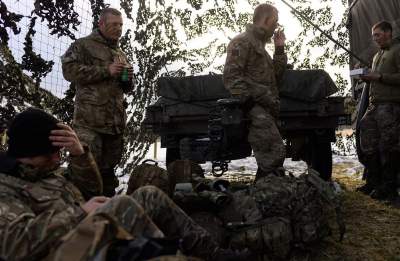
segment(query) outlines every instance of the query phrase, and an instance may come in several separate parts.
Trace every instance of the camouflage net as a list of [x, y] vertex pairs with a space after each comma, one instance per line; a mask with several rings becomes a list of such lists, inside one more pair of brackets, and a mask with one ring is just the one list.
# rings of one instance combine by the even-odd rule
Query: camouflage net
[[[103, 0], [64, 1], [44, 0], [1, 0], [0, 5], [0, 133], [6, 128], [6, 124], [16, 113], [28, 106], [35, 106], [49, 111], [65, 122], [71, 121], [75, 91], [63, 78], [59, 58], [74, 39], [87, 35], [98, 22], [99, 11], [110, 3], [123, 12], [126, 30], [121, 40], [121, 45], [135, 68], [136, 88], [128, 98], [128, 129], [126, 133], [126, 147], [120, 167], [124, 170], [122, 174], [129, 173], [144, 157], [154, 139], [152, 135], [144, 131], [141, 126], [146, 106], [157, 98], [155, 86], [156, 79], [163, 75], [179, 76], [222, 72], [225, 51], [229, 38], [244, 30], [245, 24], [251, 21], [253, 7], [264, 1], [248, 0], [244, 1], [228, 0], [178, 0], [179, 4], [171, 0], [137, 1], [123, 0], [119, 2]], [[323, 68], [328, 64], [337, 64], [342, 67], [347, 57], [334, 46], [327, 48], [325, 39], [318, 35], [305, 52], [312, 46], [323, 45], [327, 51], [319, 58], [302, 60], [301, 52], [303, 40], [310, 30], [303, 21], [304, 29], [296, 40], [289, 43], [289, 54], [298, 68]], [[341, 41], [346, 45], [346, 35], [343, 31], [343, 21], [338, 26], [332, 19], [332, 13], [329, 6], [323, 6], [316, 10], [303, 9], [332, 33], [339, 29]], [[332, 75], [343, 91], [347, 83], [338, 75]], [[301, 5], [303, 0], [294, 0], [296, 4]]]
[[[127, 111], [129, 119], [126, 135], [126, 145], [124, 155], [120, 165], [125, 173], [129, 173], [145, 155], [155, 137], [141, 129], [141, 124], [146, 106], [156, 99], [155, 81], [161, 75], [181, 75], [214, 72], [221, 73], [222, 63], [214, 61], [225, 53], [227, 38], [219, 40], [217, 36], [206, 45], [199, 48], [188, 48], [185, 44], [207, 33], [210, 28], [226, 29], [238, 33], [250, 19], [251, 13], [236, 14], [236, 0], [216, 1], [214, 5], [203, 8], [204, 1], [182, 0], [182, 7], [177, 7], [174, 1], [133, 1], [121, 0], [118, 6], [112, 6], [121, 9], [125, 18], [126, 30], [120, 42], [130, 61], [135, 67], [136, 88], [128, 98], [130, 104]], [[29, 106], [35, 106], [49, 111], [65, 122], [70, 122], [72, 117], [75, 88], [63, 79], [59, 58], [74, 39], [87, 35], [97, 24], [100, 10], [108, 5], [107, 1], [99, 0], [76, 1], [72, 0], [62, 1], [21, 1], [7, 0], [0, 2], [0, 78], [1, 76], [0, 89], [1, 114], [0, 129], [2, 133], [10, 119], [18, 112]]]

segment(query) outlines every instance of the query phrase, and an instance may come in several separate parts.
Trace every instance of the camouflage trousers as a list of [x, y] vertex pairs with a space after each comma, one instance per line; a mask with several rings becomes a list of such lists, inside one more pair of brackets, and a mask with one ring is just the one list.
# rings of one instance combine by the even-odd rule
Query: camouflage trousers
[[280, 167], [282, 168], [285, 157], [285, 149], [282, 138], [277, 127], [275, 118], [272, 115], [259, 105], [256, 105], [249, 111], [248, 116], [251, 121], [249, 128], [248, 140], [252, 148], [259, 168], [262, 172], [267, 173], [271, 172]]
[[377, 187], [382, 183], [387, 183], [400, 185], [400, 165], [399, 161], [400, 155], [400, 104], [391, 104], [385, 104], [371, 105], [362, 119], [360, 123], [360, 145], [365, 158], [363, 161], [367, 169], [367, 182], [373, 182]]
[[89, 146], [99, 168], [103, 181], [103, 194], [106, 196], [111, 197], [115, 194], [115, 190], [119, 183], [118, 179], [115, 175], [114, 168], [119, 162], [122, 156], [123, 148], [123, 134], [112, 135], [100, 133], [86, 128], [80, 127], [74, 127], [75, 130], [81, 142], [83, 142]]
[[[180, 238], [182, 241], [180, 247], [184, 254], [188, 254], [206, 259], [210, 259], [218, 247], [209, 234], [182, 211], [164, 192], [153, 186], [146, 186], [138, 189], [130, 196], [115, 196], [106, 204], [96, 210], [95, 214], [89, 216], [64, 238], [64, 242], [58, 247], [56, 257], [48, 260], [60, 261], [69, 260], [91, 260], [98, 256], [104, 246], [116, 239], [132, 239], [139, 236], [158, 238], [162, 237], [175, 238]], [[88, 228], [87, 219], [91, 225], [89, 229], [97, 231], [91, 231], [92, 237], [87, 231], [83, 233], [81, 231]], [[68, 253], [73, 248], [75, 253], [70, 254], [66, 257], [62, 258], [62, 253]], [[83, 237], [78, 234], [85, 234], [84, 240], [80, 240], [89, 242], [75, 242]], [[123, 231], [118, 231], [119, 226], [123, 228]], [[108, 226], [103, 225], [105, 220]], [[112, 227], [108, 224], [114, 224]], [[90, 221], [94, 218], [94, 222]], [[78, 256], [70, 256], [74, 254]]]

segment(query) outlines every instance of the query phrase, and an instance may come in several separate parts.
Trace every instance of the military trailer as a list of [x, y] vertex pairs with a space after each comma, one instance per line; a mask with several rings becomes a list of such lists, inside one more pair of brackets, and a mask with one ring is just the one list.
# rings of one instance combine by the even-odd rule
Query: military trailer
[[[238, 100], [231, 98], [230, 93], [224, 88], [222, 75], [202, 75], [183, 77], [163, 77], [158, 79], [158, 89], [159, 99], [147, 108], [143, 126], [161, 137], [161, 147], [166, 148], [167, 153], [166, 158], [167, 164], [177, 159], [189, 159], [201, 163], [211, 160], [214, 175], [219, 176], [227, 170], [229, 161], [251, 156], [252, 151], [247, 139], [247, 126], [249, 122], [244, 113], [246, 109]], [[344, 113], [343, 97], [332, 97], [331, 95], [337, 92], [337, 88], [328, 74], [322, 70], [288, 70], [285, 74], [280, 87], [281, 105], [279, 119], [279, 127], [286, 144], [287, 157], [297, 160], [303, 160], [318, 171], [326, 179], [330, 179], [332, 168], [332, 159], [331, 142], [335, 142], [335, 131], [339, 125], [349, 123], [349, 117]]]

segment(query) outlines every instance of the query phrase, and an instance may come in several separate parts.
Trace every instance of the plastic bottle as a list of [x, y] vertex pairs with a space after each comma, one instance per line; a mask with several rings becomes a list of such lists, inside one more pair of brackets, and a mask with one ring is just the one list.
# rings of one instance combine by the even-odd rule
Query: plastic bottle
[[123, 68], [123, 70], [121, 74], [121, 82], [128, 82], [129, 79], [128, 74], [128, 68]]

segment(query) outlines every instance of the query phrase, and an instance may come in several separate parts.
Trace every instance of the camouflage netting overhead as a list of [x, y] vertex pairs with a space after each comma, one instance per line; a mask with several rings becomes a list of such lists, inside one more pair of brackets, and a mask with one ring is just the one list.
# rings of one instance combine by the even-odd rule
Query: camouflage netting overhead
[[[43, 108], [67, 123], [71, 120], [75, 90], [62, 78], [59, 58], [74, 39], [87, 35], [98, 22], [99, 11], [109, 3], [121, 10], [125, 19], [125, 31], [121, 40], [121, 46], [128, 56], [135, 69], [136, 89], [126, 98], [130, 105], [127, 110], [129, 117], [125, 151], [120, 167], [127, 173], [143, 158], [154, 138], [140, 127], [146, 106], [156, 99], [155, 87], [157, 79], [161, 76], [177, 76], [216, 73], [222, 73], [225, 50], [230, 38], [242, 31], [251, 20], [253, 8], [264, 1], [252, 0], [239, 1], [235, 0], [126, 0], [115, 1], [107, 0], [66, 0], [62, 1], [48, 0], [0, 0], [0, 129], [14, 116], [16, 112], [30, 105]], [[336, 47], [328, 47], [325, 39], [321, 36], [308, 37], [304, 42], [305, 37], [311, 30], [302, 22], [304, 29], [294, 41], [288, 42], [288, 52], [296, 68], [323, 68], [328, 64], [347, 64], [346, 54], [338, 53]], [[322, 7], [317, 10], [312, 10], [301, 0], [292, 0], [300, 9], [304, 9], [312, 18], [331, 32], [339, 32], [339, 37], [342, 42], [347, 42], [347, 36], [343, 29], [343, 23], [335, 25], [330, 7]], [[309, 43], [309, 47], [324, 46], [326, 52], [314, 62], [308, 58], [301, 59], [304, 43]], [[337, 74], [333, 77], [341, 91], [346, 87], [346, 81]], [[322, 1], [333, 2], [337, 6], [337, 0]], [[348, 0], [341, 0], [343, 6]]]
[[[127, 110], [129, 119], [126, 140], [125, 152], [120, 166], [127, 174], [144, 157], [154, 137], [140, 128], [146, 106], [156, 99], [155, 86], [157, 78], [163, 75], [178, 76], [221, 71], [223, 61], [219, 59], [225, 52], [228, 39], [218, 33], [201, 41], [202, 45], [195, 48], [188, 45], [199, 37], [209, 34], [211, 30], [235, 34], [243, 29], [245, 24], [250, 21], [251, 13], [243, 11], [237, 12], [237, 1], [231, 0], [204, 1], [200, 0], [178, 0], [179, 4], [174, 0], [135, 1], [121, 0], [120, 2], [103, 0], [66, 1], [22, 0], [0, 0], [0, 109], [1, 119], [0, 126], [3, 130], [9, 120], [19, 111], [28, 106], [40, 107], [52, 113], [65, 122], [71, 121], [75, 91], [74, 86], [70, 86], [62, 77], [59, 58], [74, 39], [87, 35], [98, 22], [98, 16], [101, 9], [111, 3], [122, 11], [126, 30], [123, 34], [120, 43], [134, 67], [136, 88], [127, 98], [129, 105]], [[260, 2], [249, 1], [249, 11]]]

